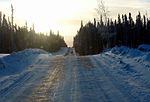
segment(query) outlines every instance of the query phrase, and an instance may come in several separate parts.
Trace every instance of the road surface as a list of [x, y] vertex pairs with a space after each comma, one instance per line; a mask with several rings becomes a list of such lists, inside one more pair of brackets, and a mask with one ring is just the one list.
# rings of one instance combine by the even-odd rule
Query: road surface
[[[124, 67], [118, 71], [114, 68], [125, 66], [125, 62], [118, 64], [117, 56], [109, 55], [105, 54], [99, 55], [102, 57], [96, 56], [76, 56], [73, 50], [74, 49], [70, 49], [66, 55], [51, 56], [47, 56], [43, 57], [43, 55], [39, 56], [38, 60], [28, 68], [28, 69], [17, 75], [11, 76], [2, 82], [1, 83], [2, 86], [6, 85], [4, 89], [0, 90], [0, 102], [150, 102], [150, 89], [149, 87], [150, 83], [149, 77], [150, 79], [150, 74], [147, 72], [144, 77], [140, 77], [141, 73], [137, 70], [128, 70]], [[132, 62], [127, 65], [129, 65], [133, 67], [138, 65], [132, 65]], [[113, 64], [116, 63], [117, 65]]]

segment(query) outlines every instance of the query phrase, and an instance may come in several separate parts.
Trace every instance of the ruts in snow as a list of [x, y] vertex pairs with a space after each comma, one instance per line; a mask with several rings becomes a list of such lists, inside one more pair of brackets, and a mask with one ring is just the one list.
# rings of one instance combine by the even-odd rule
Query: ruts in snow
[[150, 102], [150, 71], [149, 62], [145, 62], [144, 60], [138, 60], [142, 58], [136, 57], [131, 57], [126, 54], [111, 51], [105, 52], [101, 54], [92, 56], [76, 56], [74, 49], [69, 48], [66, 52], [61, 55], [61, 50], [57, 56], [57, 52], [53, 55], [45, 54], [39, 54], [35, 62], [27, 68], [20, 73], [15, 74], [8, 76], [4, 76], [0, 78], [0, 102]]

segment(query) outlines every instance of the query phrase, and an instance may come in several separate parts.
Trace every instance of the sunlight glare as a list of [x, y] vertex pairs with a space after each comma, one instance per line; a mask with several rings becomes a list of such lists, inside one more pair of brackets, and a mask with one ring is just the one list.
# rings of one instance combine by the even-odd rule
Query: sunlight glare
[[36, 0], [13, 0], [12, 3], [14, 6], [15, 12], [17, 17], [23, 18], [24, 19], [35, 24], [35, 29], [38, 31], [44, 32], [48, 32], [51, 29], [55, 31], [60, 30], [62, 30], [61, 24], [58, 23], [62, 23], [61, 22], [59, 22], [67, 19], [72, 19], [70, 18], [74, 17], [75, 13], [81, 9], [77, 7], [76, 6], [78, 5], [74, 5], [74, 3], [69, 0]]

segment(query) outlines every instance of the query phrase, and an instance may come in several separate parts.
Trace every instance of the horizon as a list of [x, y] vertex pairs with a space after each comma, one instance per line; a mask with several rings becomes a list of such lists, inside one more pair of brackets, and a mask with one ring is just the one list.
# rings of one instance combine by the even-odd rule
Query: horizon
[[[40, 32], [49, 33], [50, 30], [54, 31], [56, 34], [58, 30], [60, 34], [60, 35], [64, 36], [66, 42], [68, 46], [72, 46], [73, 41], [73, 37], [77, 34], [77, 32], [80, 27], [81, 20], [83, 20], [84, 25], [85, 24], [89, 21], [93, 21], [94, 18], [97, 18], [96, 11], [93, 9], [97, 7], [97, 1], [95, 0], [67, 0], [62, 0], [64, 1], [58, 0], [53, 1], [51, 0], [45, 0], [44, 2], [41, 0], [36, 1], [34, 0], [1, 0], [0, 2], [1, 10], [4, 15], [5, 13], [7, 17], [11, 15], [11, 7], [10, 9], [11, 3], [14, 7], [14, 21], [16, 24], [20, 26], [24, 26], [26, 21], [28, 22], [28, 27], [31, 27], [32, 24], [36, 25], [35, 26], [35, 30], [36, 32]], [[149, 19], [150, 9], [150, 0], [143, 0], [145, 1], [137, 0], [126, 0], [128, 1], [120, 0], [121, 1], [115, 0], [105, 0], [105, 4], [110, 12], [108, 17], [113, 19], [115, 18], [117, 19], [118, 14], [127, 14], [131, 11], [133, 18], [140, 11], [142, 15], [146, 14]]]

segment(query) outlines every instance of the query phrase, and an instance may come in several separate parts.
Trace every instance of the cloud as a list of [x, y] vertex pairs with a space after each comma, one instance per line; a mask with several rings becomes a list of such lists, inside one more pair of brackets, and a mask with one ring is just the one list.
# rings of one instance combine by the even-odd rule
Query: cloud
[[150, 3], [150, 0], [144, 0], [144, 2], [146, 2]]

